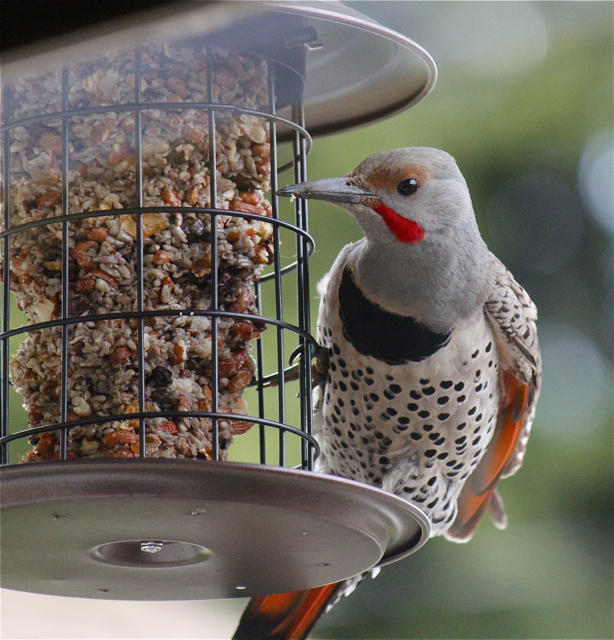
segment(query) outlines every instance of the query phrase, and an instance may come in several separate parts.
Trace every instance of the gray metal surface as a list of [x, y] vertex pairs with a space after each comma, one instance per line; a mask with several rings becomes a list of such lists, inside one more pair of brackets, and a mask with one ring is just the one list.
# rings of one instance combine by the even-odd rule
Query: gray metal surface
[[413, 553], [428, 540], [430, 526], [423, 512], [394, 495], [352, 481], [308, 472], [255, 465], [157, 459], [124, 461], [96, 460], [7, 466], [1, 470], [2, 586], [11, 589], [74, 597], [146, 600], [183, 600], [255, 595], [306, 588], [340, 580], [378, 564], [384, 564]]
[[276, 21], [262, 22], [263, 15], [280, 14], [301, 16], [309, 27], [315, 28], [321, 48], [309, 51], [306, 59], [305, 114], [306, 126], [312, 135], [327, 134], [373, 122], [410, 107], [427, 95], [435, 84], [437, 74], [435, 62], [424, 49], [407, 37], [383, 26], [370, 18], [338, 2], [331, 1], [309, 2], [175, 2], [134, 16], [126, 17], [7, 52], [4, 56], [2, 70], [9, 78], [70, 61], [74, 62], [98, 55], [105, 50], [190, 37], [206, 36], [210, 37], [237, 26], [239, 43], [256, 40], [266, 44]]

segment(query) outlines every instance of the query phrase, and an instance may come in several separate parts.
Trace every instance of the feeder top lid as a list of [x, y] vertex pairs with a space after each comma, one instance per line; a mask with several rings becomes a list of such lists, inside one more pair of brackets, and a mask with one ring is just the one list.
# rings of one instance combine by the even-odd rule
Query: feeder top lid
[[309, 2], [267, 2], [280, 11], [304, 15], [308, 25], [315, 28], [320, 47], [309, 51], [307, 57], [305, 94], [304, 98], [306, 126], [313, 135], [331, 133], [376, 121], [413, 106], [430, 92], [436, 82], [437, 68], [429, 53], [409, 38], [380, 24], [371, 18], [339, 2], [322, 0]]
[[[220, 40], [236, 31], [234, 43], [254, 42], [280, 39], [273, 31], [279, 24], [274, 18], [293, 16], [301, 19], [303, 26], [315, 30], [317, 45], [307, 42], [304, 101], [306, 126], [312, 135], [332, 133], [373, 122], [410, 107], [427, 95], [435, 84], [437, 73], [436, 66], [429, 53], [410, 39], [340, 2], [329, 0], [310, 1], [166, 2], [162, 0], [152, 0], [148, 9], [143, 10], [143, 2], [128, 4], [119, 12], [112, 3], [104, 18], [94, 12], [72, 21], [68, 27], [49, 21], [48, 28], [39, 29], [36, 40], [26, 33], [18, 34], [2, 47], [2, 70], [5, 77], [17, 76], [47, 69], [51, 66], [95, 56], [106, 49], [120, 49], [130, 45], [204, 36]], [[17, 33], [20, 21], [16, 21]]]

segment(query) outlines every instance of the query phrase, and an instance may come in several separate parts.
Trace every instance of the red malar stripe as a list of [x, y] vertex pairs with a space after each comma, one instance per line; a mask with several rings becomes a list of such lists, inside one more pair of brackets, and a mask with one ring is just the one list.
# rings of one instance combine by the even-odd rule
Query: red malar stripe
[[406, 243], [416, 243], [421, 241], [425, 235], [425, 230], [415, 221], [402, 217], [393, 210], [382, 203], [373, 208], [383, 219], [389, 228], [400, 241]]

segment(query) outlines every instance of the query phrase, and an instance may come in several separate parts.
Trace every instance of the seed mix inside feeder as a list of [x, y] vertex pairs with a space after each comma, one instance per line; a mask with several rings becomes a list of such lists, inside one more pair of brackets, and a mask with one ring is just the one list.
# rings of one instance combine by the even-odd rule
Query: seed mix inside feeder
[[[338, 3], [171, 3], [162, 20], [156, 10], [94, 31], [92, 39], [61, 39], [42, 49], [10, 51], [3, 59], [0, 165], [3, 183], [0, 238], [3, 302], [0, 342], [0, 513], [2, 520], [3, 587], [66, 596], [120, 599], [186, 599], [243, 596], [296, 590], [334, 582], [412, 553], [428, 540], [429, 523], [419, 509], [379, 489], [310, 471], [319, 446], [312, 432], [309, 258], [314, 243], [307, 231], [307, 206], [300, 199], [294, 203], [293, 222], [283, 220], [273, 193], [290, 182], [305, 181], [310, 136], [357, 126], [400, 110], [423, 98], [435, 82], [435, 63], [417, 44]], [[261, 463], [224, 462], [234, 437], [257, 425], [247, 458]], [[283, 366], [295, 345], [302, 351], [297, 394], [287, 392]], [[28, 429], [14, 416], [8, 375], [28, 412]], [[290, 142], [292, 176], [286, 174], [276, 155], [281, 142]], [[281, 297], [290, 273], [295, 276], [295, 311]], [[283, 244], [291, 262], [282, 267], [279, 244], [282, 229], [293, 241]], [[285, 435], [300, 445], [301, 469], [286, 468], [297, 459]], [[20, 324], [12, 309], [8, 291], [27, 319]], [[251, 380], [257, 383], [248, 408], [244, 391]], [[264, 389], [272, 376], [280, 383], [274, 390]], [[270, 443], [280, 466], [271, 466]]]
[[[214, 127], [208, 109], [166, 107], [184, 102], [229, 104], [249, 110], [270, 110], [266, 62], [257, 57], [187, 43], [146, 46], [137, 54], [138, 74], [133, 53], [111, 53], [68, 67], [68, 109], [77, 112], [62, 125], [62, 120], [44, 120], [13, 128], [10, 145], [12, 226], [67, 214], [78, 214], [68, 222], [68, 316], [93, 316], [118, 312], [124, 316], [76, 323], [69, 327], [67, 362], [68, 400], [66, 420], [139, 412], [139, 335], [137, 318], [129, 314], [138, 310], [138, 272], [142, 269], [143, 310], [161, 312], [145, 318], [143, 336], [146, 411], [212, 411], [212, 329], [210, 316], [164, 314], [164, 310], [208, 310], [212, 308], [211, 215], [204, 213], [155, 211], [155, 207], [213, 207], [271, 216], [271, 207], [264, 194], [270, 187], [269, 123], [255, 115], [228, 110], [216, 111]], [[10, 247], [11, 285], [19, 306], [33, 323], [58, 320], [62, 308], [63, 224], [51, 223], [14, 234]], [[216, 215], [218, 277], [217, 308], [221, 311], [256, 314], [253, 286], [265, 265], [273, 261], [273, 226], [261, 220], [220, 214]], [[61, 422], [62, 327], [56, 326], [31, 331], [10, 363], [13, 386], [23, 398], [31, 427]], [[265, 327], [256, 321], [221, 316], [217, 322], [218, 366], [218, 412], [248, 413], [242, 393], [255, 371], [249, 345]], [[147, 418], [144, 439], [147, 457], [212, 457], [211, 419], [200, 417]], [[131, 457], [139, 454], [139, 419], [127, 419], [76, 427], [68, 432], [67, 457]], [[9, 97], [14, 119], [62, 110], [62, 76], [58, 72], [16, 80]], [[59, 433], [45, 432], [31, 437], [32, 449], [22, 458], [26, 461], [54, 459], [59, 455]], [[219, 420], [219, 458], [224, 458], [234, 436], [250, 428], [250, 421]], [[139, 263], [138, 216], [116, 212], [140, 206], [149, 209], [142, 216], [142, 267]], [[134, 101], [135, 83], [140, 82], [141, 113], [125, 107]], [[68, 203], [63, 203], [63, 158], [68, 160]], [[211, 133], [215, 131], [215, 177], [211, 176]], [[78, 215], [114, 209], [109, 215]]]

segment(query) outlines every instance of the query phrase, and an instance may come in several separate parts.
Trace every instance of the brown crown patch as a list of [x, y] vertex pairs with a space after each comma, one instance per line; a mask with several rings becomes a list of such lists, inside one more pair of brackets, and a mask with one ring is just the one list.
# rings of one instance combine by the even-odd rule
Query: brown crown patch
[[409, 178], [416, 178], [421, 186], [432, 176], [432, 172], [428, 168], [423, 165], [410, 163], [397, 166], [379, 166], [366, 176], [366, 181], [371, 188], [394, 190], [400, 182]]

